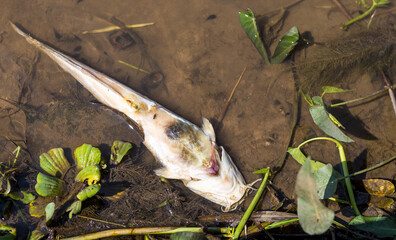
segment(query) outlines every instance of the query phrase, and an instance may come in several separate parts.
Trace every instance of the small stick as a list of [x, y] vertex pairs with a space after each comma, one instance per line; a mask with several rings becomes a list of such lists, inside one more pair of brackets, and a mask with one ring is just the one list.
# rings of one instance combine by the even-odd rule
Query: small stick
[[353, 19], [352, 17], [341, 4], [338, 0], [332, 0], [333, 2], [340, 10], [347, 18], [348, 20], [352, 20]]
[[217, 120], [216, 127], [217, 128], [224, 118], [232, 97], [237, 87], [245, 72], [247, 67], [245, 65], [245, 67], [238, 79], [237, 82], [234, 87], [229, 97], [223, 110], [221, 114]]
[[381, 70], [381, 72], [383, 79], [386, 84], [388, 89], [389, 95], [391, 99], [392, 105], [396, 116], [396, 100], [395, 95], [393, 91], [392, 85], [390, 81], [385, 74], [383, 70]]

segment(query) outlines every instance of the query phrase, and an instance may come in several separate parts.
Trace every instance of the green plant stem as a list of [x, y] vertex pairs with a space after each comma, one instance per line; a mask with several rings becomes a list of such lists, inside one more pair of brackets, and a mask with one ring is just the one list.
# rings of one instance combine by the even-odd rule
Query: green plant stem
[[213, 232], [225, 234], [229, 234], [231, 232], [231, 228], [222, 228], [212, 227], [204, 229], [200, 227], [148, 227], [144, 228], [133, 228], [115, 229], [102, 231], [74, 237], [66, 238], [60, 238], [66, 240], [87, 240], [119, 236], [135, 235], [156, 234], [170, 234], [178, 232], [195, 232], [200, 233]]
[[233, 237], [233, 239], [238, 239], [244, 227], [250, 216], [257, 204], [265, 188], [269, 175], [269, 169], [265, 174], [263, 180], [256, 194], [253, 199], [248, 208], [244, 214], [235, 231]]
[[367, 96], [343, 102], [330, 105], [329, 107], [334, 107], [342, 105], [344, 105], [360, 101], [364, 100], [368, 98], [374, 97], [378, 95], [384, 94], [389, 90], [387, 89], [396, 87], [396, 85], [392, 85], [391, 87], [387, 87], [378, 91], [375, 92]]
[[326, 137], [316, 137], [318, 138], [313, 138], [306, 141], [302, 143], [297, 147], [300, 148], [305, 144], [313, 141], [320, 140], [326, 140], [331, 141], [335, 143], [339, 151], [339, 152], [343, 173], [345, 177], [345, 182], [350, 202], [357, 216], [360, 216], [361, 214], [358, 208], [356, 203], [350, 178], [346, 176], [349, 176], [349, 174], [345, 153], [341, 143], [338, 141], [332, 138]]
[[343, 24], [343, 28], [345, 28], [349, 25], [353, 23], [362, 19], [372, 12], [376, 7], [376, 5], [374, 1], [373, 2], [373, 3], [371, 7], [365, 12], [357, 17]]
[[355, 176], [371, 171], [375, 169], [383, 166], [395, 160], [396, 159], [396, 155], [395, 155], [390, 158], [384, 161], [373, 166], [362, 170], [351, 174], [342, 178], [336, 180], [344, 180], [342, 179], [347, 178]]
[[332, 197], [328, 198], [328, 200], [329, 200], [341, 203], [349, 205], [352, 205], [347, 201], [343, 200]]
[[288, 224], [298, 221], [298, 218], [295, 218], [286, 220], [283, 221], [275, 222], [263, 228], [266, 230], [267, 230], [275, 228], [281, 227]]

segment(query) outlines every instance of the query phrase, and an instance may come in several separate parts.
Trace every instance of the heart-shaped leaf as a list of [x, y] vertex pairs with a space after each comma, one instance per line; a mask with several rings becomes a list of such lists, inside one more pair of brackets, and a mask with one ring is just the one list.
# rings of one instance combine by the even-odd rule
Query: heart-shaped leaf
[[267, 65], [270, 65], [266, 50], [264, 45], [261, 39], [258, 28], [257, 29], [256, 19], [253, 12], [249, 9], [247, 9], [246, 13], [242, 12], [239, 12], [239, 22], [251, 41], [252, 41], [258, 51]]
[[310, 107], [310, 113], [315, 124], [324, 132], [328, 135], [340, 141], [347, 142], [354, 142], [353, 140], [343, 133], [335, 123], [331, 119], [328, 113], [321, 97], [317, 96], [311, 98], [316, 105]]
[[314, 174], [315, 181], [319, 199], [328, 199], [328, 198], [333, 196], [337, 188], [338, 181], [334, 170], [331, 164], [328, 164], [318, 169]]
[[289, 56], [297, 44], [299, 39], [299, 33], [298, 29], [295, 25], [286, 33], [283, 36], [279, 42], [272, 57], [271, 58], [271, 64], [275, 64], [283, 62], [286, 57]]
[[97, 165], [100, 163], [101, 159], [101, 153], [99, 149], [94, 147], [91, 146], [93, 145], [87, 144], [83, 144], [83, 145], [77, 148], [74, 153], [77, 167], [78, 171], [88, 166]]
[[111, 156], [110, 160], [113, 161], [117, 161], [115, 162], [120, 163], [124, 157], [132, 148], [132, 144], [128, 142], [116, 141], [115, 140], [111, 149]]
[[315, 181], [311, 168], [310, 158], [308, 157], [307, 159], [301, 168], [297, 176], [296, 182], [295, 191], [298, 197], [297, 200], [297, 211], [300, 224], [305, 232], [312, 235], [317, 234], [321, 234], [328, 230], [331, 225], [334, 218], [334, 212], [323, 205], [320, 201], [318, 197]]
[[373, 217], [357, 216], [351, 220], [349, 224], [354, 227], [360, 230], [373, 233], [378, 237], [380, 238], [387, 237], [395, 237], [396, 235], [396, 218], [386, 217]]

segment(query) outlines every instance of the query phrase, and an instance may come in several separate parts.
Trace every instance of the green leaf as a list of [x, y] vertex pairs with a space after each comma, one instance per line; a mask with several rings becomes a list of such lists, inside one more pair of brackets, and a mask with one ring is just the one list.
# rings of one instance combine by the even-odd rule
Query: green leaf
[[60, 196], [63, 194], [64, 190], [64, 183], [61, 179], [53, 177], [40, 173], [37, 176], [37, 182], [35, 186], [36, 191], [39, 195], [44, 197], [51, 196]]
[[273, 55], [271, 59], [271, 64], [275, 64], [283, 62], [286, 57], [291, 53], [297, 44], [299, 39], [299, 33], [298, 29], [295, 25], [286, 33], [283, 36], [277, 46]]
[[23, 203], [25, 204], [29, 204], [31, 202], [35, 199], [35, 196], [33, 194], [25, 192], [26, 191], [22, 191], [18, 192], [11, 192], [8, 196], [15, 200], [19, 200]]
[[94, 147], [91, 146], [93, 145], [87, 144], [83, 144], [83, 145], [77, 148], [74, 153], [76, 161], [77, 169], [80, 170], [88, 166], [97, 165], [100, 163], [101, 159], [101, 153], [99, 149]]
[[[311, 168], [310, 160], [305, 162], [299, 171], [297, 176], [295, 190], [298, 197], [297, 200], [297, 211], [300, 224], [305, 232], [312, 235], [317, 234], [321, 234], [328, 230], [331, 225], [334, 218], [334, 212], [323, 205], [320, 201], [318, 197], [317, 191], [313, 174]], [[311, 158], [306, 158], [309, 160]]]
[[253, 12], [249, 9], [247, 9], [246, 13], [242, 12], [239, 12], [239, 22], [251, 41], [252, 41], [258, 51], [267, 65], [270, 65], [266, 50], [262, 41], [261, 40], [258, 28], [257, 29], [256, 19]]
[[317, 96], [316, 96], [312, 98], [313, 102], [318, 105], [315, 105], [310, 107], [310, 113], [312, 117], [315, 124], [324, 132], [328, 135], [340, 141], [347, 142], [354, 142], [354, 141], [342, 132], [335, 123], [331, 120], [321, 97]]
[[373, 233], [378, 237], [380, 238], [385, 237], [395, 237], [396, 235], [396, 218], [386, 217], [373, 217], [357, 216], [351, 220], [349, 224], [354, 227], [360, 230], [368, 232]]
[[[296, 161], [302, 165], [305, 163], [306, 157], [299, 148], [295, 148], [289, 147], [287, 151]], [[311, 160], [310, 159], [312, 167], [314, 173], [315, 172], [319, 169], [325, 166], [325, 164], [321, 162], [313, 160]]]
[[45, 208], [46, 218], [46, 222], [48, 223], [52, 217], [55, 211], [55, 203], [53, 202], [49, 203]]
[[177, 233], [173, 233], [170, 237], [171, 240], [205, 240], [207, 239], [205, 235], [201, 233], [191, 232], [175, 232]]
[[337, 188], [338, 181], [334, 170], [331, 164], [328, 164], [318, 169], [314, 174], [315, 182], [318, 194], [319, 199], [327, 199], [332, 196], [333, 196]]
[[97, 194], [98, 191], [100, 190], [101, 186], [100, 184], [96, 184], [87, 187], [77, 194], [77, 198], [82, 201], [87, 200], [85, 199], [90, 198]]
[[343, 89], [335, 87], [329, 86], [323, 86], [322, 89], [323, 91], [322, 96], [326, 93], [334, 93], [349, 92], [354, 90], [347, 89]]
[[66, 158], [65, 158], [63, 149], [61, 148], [55, 148], [50, 150], [49, 149], [48, 153], [44, 153], [40, 155], [40, 167], [45, 171], [51, 175], [55, 177], [62, 178], [67, 171], [70, 167], [70, 165]]
[[66, 212], [69, 212], [69, 219], [72, 218], [73, 214], [78, 214], [81, 210], [82, 205], [82, 201], [78, 201], [78, 200], [74, 202], [67, 208]]
[[29, 213], [31, 216], [39, 218], [45, 215], [45, 208], [47, 205], [49, 203], [55, 200], [55, 197], [38, 197], [36, 200], [32, 201], [29, 205]]
[[269, 166], [268, 168], [261, 169], [254, 172], [252, 173], [257, 174], [264, 174], [269, 172], [270, 170]]
[[81, 170], [75, 178], [75, 181], [78, 182], [84, 182], [86, 179], [88, 184], [89, 185], [96, 184], [100, 179], [101, 178], [100, 167], [99, 165], [94, 165], [86, 167], [85, 168]]
[[46, 236], [46, 234], [38, 230], [34, 230], [31, 234], [29, 240], [39, 240]]
[[124, 157], [132, 148], [132, 144], [128, 142], [116, 141], [115, 140], [111, 149], [111, 156], [110, 160], [113, 161], [117, 161], [115, 162], [120, 163]]
[[16, 228], [13, 227], [8, 225], [1, 225], [0, 228], [0, 232], [4, 233], [1, 235], [0, 236], [0, 240], [14, 240], [16, 237]]

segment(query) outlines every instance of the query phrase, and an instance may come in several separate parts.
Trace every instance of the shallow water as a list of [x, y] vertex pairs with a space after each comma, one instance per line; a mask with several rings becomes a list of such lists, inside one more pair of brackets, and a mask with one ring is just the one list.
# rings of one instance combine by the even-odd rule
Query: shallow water
[[[55, 63], [14, 32], [8, 23], [9, 20], [19, 24], [39, 39], [140, 92], [181, 116], [199, 125], [203, 116], [214, 121], [218, 118], [237, 79], [246, 65], [247, 70], [232, 100], [222, 124], [216, 131], [218, 144], [224, 146], [249, 183], [259, 178], [252, 171], [270, 166], [274, 167], [282, 157], [289, 140], [289, 122], [293, 105], [294, 79], [289, 61], [280, 65], [266, 66], [240, 26], [237, 12], [251, 7], [257, 15], [272, 16], [282, 7], [295, 1], [242, 1], [224, 2], [202, 1], [191, 2], [179, 1], [166, 2], [148, 1], [66, 1], [17, 1], [4, 1], [0, 13], [0, 77], [1, 81], [0, 96], [29, 105], [37, 116], [29, 120], [24, 113], [8, 103], [0, 101], [0, 133], [16, 140], [25, 140], [32, 157], [27, 163], [35, 168], [27, 179], [35, 180], [39, 154], [55, 147], [65, 148], [70, 160], [72, 151], [83, 143], [99, 146], [106, 156], [114, 139], [134, 142], [135, 148], [129, 161], [111, 170], [104, 182], [128, 182], [130, 187], [124, 196], [116, 201], [105, 201], [104, 208], [90, 210], [90, 206], [81, 213], [103, 219], [138, 226], [153, 226], [198, 224], [195, 219], [200, 215], [222, 214], [219, 207], [191, 193], [178, 181], [170, 181], [172, 187], [164, 186], [155, 176], [152, 170], [158, 166], [152, 156], [139, 142], [138, 134], [130, 129], [127, 123], [107, 108], [90, 102], [95, 99], [69, 75], [58, 68]], [[395, 120], [389, 98], [383, 97], [368, 104], [347, 108], [354, 118], [339, 112], [339, 120], [352, 130], [357, 122], [378, 140], [367, 140], [353, 137], [356, 142], [345, 146], [352, 169], [356, 171], [379, 162], [395, 154], [396, 134], [394, 130]], [[318, 43], [349, 34], [339, 29], [340, 24], [347, 19], [329, 2], [312, 0], [302, 2], [290, 9], [280, 30], [281, 35], [296, 24], [302, 33], [308, 30]], [[113, 17], [126, 24], [154, 22], [153, 26], [135, 29], [141, 39], [135, 37], [136, 44], [123, 49], [111, 43], [115, 38], [114, 33], [81, 34], [85, 31], [106, 27], [118, 22]], [[357, 90], [327, 98], [347, 100], [367, 95], [383, 87], [383, 81], [366, 75], [358, 77], [359, 82], [346, 80], [341, 86]], [[294, 198], [294, 182], [300, 165], [289, 157], [282, 170], [274, 180], [273, 186], [281, 192], [280, 198]], [[292, 144], [296, 146], [308, 137], [324, 135], [313, 124], [308, 112], [308, 105], [302, 101], [300, 118]], [[315, 159], [336, 165], [340, 162], [333, 144], [311, 144], [305, 151]], [[88, 228], [102, 229], [110, 226], [79, 219], [66, 222], [65, 231], [71, 234], [77, 234], [86, 230], [72, 227], [82, 220]], [[158, 84], [147, 78], [147, 74], [120, 64], [119, 60], [132, 64], [150, 72], [160, 72], [166, 77]], [[393, 162], [385, 168], [368, 173], [366, 177], [377, 177], [393, 179], [396, 166]], [[296, 52], [296, 62], [315, 51], [315, 46]], [[156, 208], [159, 203], [174, 197], [179, 200], [170, 207]], [[265, 210], [274, 206], [269, 193], [260, 207]], [[345, 3], [347, 8], [356, 9], [354, 2]], [[241, 209], [247, 208], [248, 200]], [[272, 52], [276, 44], [271, 44]], [[31, 182], [31, 191], [35, 182]]]

